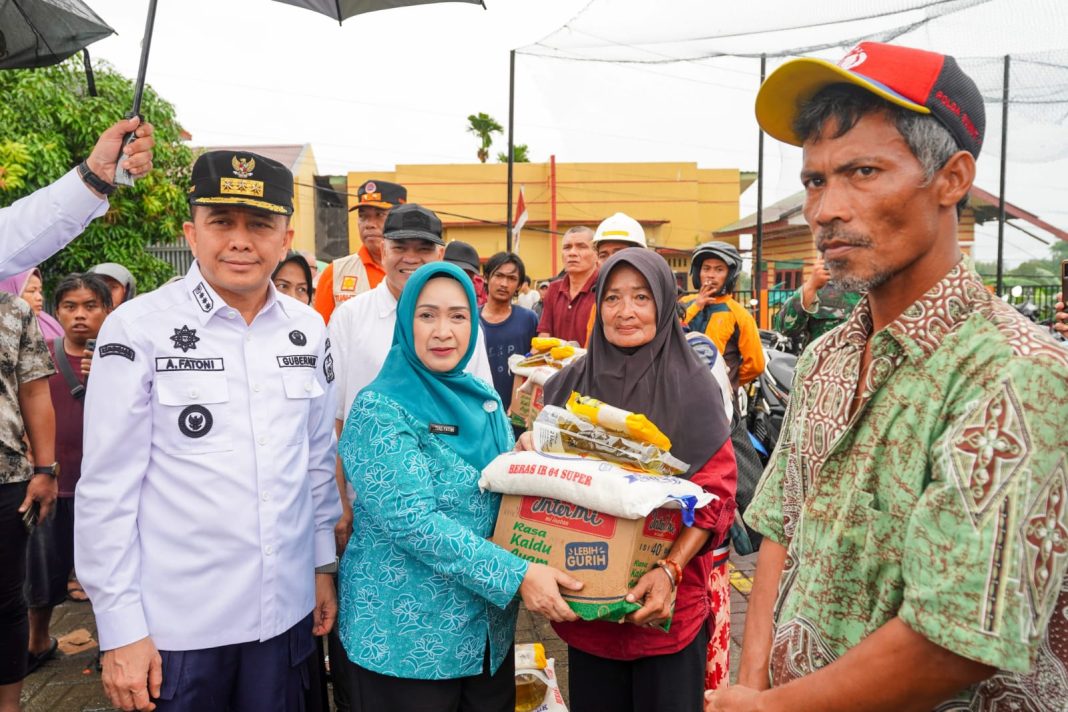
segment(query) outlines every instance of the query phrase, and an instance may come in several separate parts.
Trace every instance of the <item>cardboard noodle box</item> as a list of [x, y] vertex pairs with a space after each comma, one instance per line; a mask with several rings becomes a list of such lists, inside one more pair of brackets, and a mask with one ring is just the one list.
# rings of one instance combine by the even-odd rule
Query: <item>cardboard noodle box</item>
[[544, 405], [544, 392], [542, 386], [533, 383], [527, 384], [528, 379], [522, 376], [514, 375], [512, 399], [509, 411], [510, 422], [516, 426], [531, 429], [533, 424]]
[[550, 565], [567, 572], [585, 584], [581, 591], [562, 594], [570, 607], [584, 620], [619, 620], [641, 606], [624, 601], [626, 593], [655, 562], [666, 555], [682, 528], [681, 509], [656, 509], [644, 519], [623, 519], [591, 510], [559, 500], [535, 496], [503, 495], [492, 542], [528, 561]]

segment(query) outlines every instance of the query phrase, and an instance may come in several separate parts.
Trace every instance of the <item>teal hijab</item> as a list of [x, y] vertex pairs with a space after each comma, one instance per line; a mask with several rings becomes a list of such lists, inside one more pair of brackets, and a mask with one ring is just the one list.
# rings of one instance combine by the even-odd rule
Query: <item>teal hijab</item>
[[[458, 267], [449, 263], [435, 262], [425, 265], [412, 274], [403, 290], [398, 304], [392, 345], [379, 375], [365, 388], [390, 398], [399, 404], [435, 437], [480, 471], [498, 455], [512, 447], [512, 436], [499, 396], [492, 386], [464, 371], [477, 346], [478, 314], [476, 296], [470, 278]], [[455, 279], [465, 291], [470, 309], [471, 335], [466, 352], [454, 368], [447, 372], [432, 371], [423, 364], [415, 352], [413, 326], [418, 299], [428, 281], [438, 276]]]

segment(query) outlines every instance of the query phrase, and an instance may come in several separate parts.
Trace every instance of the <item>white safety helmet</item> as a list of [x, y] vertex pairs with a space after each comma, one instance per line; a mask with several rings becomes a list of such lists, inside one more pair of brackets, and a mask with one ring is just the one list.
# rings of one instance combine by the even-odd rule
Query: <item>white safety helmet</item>
[[599, 242], [610, 241], [626, 242], [642, 248], [647, 248], [645, 233], [639, 222], [633, 218], [621, 212], [617, 212], [600, 223], [597, 228], [592, 242], [595, 247]]

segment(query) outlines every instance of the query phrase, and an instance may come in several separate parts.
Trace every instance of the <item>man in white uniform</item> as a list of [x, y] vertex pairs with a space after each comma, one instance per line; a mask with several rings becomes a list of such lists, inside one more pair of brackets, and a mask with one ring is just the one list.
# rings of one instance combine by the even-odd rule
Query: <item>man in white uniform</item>
[[[433, 212], [416, 204], [406, 204], [391, 210], [385, 224], [383, 258], [386, 276], [376, 288], [345, 302], [335, 310], [329, 329], [336, 360], [337, 382], [336, 428], [339, 434], [357, 394], [377, 376], [392, 345], [397, 303], [401, 292], [410, 275], [424, 264], [442, 260], [444, 248], [441, 222]], [[339, 555], [343, 551], [352, 530], [351, 492], [347, 492], [347, 486], [339, 463], [337, 469], [337, 481], [344, 509], [335, 531]], [[486, 350], [484, 333], [479, 328], [477, 349], [465, 370], [492, 384], [492, 374]]]
[[0, 210], [0, 278], [8, 277], [36, 266], [57, 252], [82, 232], [89, 222], [107, 212], [107, 197], [116, 187], [113, 182], [123, 136], [130, 131], [135, 131], [136, 139], [124, 151], [123, 165], [135, 178], [147, 174], [152, 168], [153, 127], [147, 123], [141, 124], [137, 118], [119, 121], [104, 132], [87, 159], [58, 180]]
[[336, 450], [333, 422], [333, 363], [323, 322], [311, 308], [277, 292], [269, 278], [292, 242], [292, 173], [281, 164], [256, 154], [218, 151], [203, 154], [193, 167], [190, 195], [192, 218], [183, 228], [196, 260], [184, 279], [124, 304], [109, 316], [99, 335], [86, 414], [83, 472], [76, 492], [76, 569], [93, 605], [103, 657], [103, 684], [113, 705], [125, 710], [144, 709], [152, 702], [163, 712], [294, 711], [302, 709], [302, 663], [313, 651], [312, 635], [322, 635], [333, 625], [337, 603], [330, 573], [337, 568], [332, 530], [341, 509], [333, 475]]
[[[340, 429], [358, 393], [377, 376], [392, 344], [397, 303], [402, 290], [410, 275], [424, 264], [442, 260], [443, 253], [442, 223], [432, 211], [416, 204], [407, 204], [391, 209], [385, 223], [383, 257], [386, 277], [376, 288], [345, 302], [335, 310], [329, 329], [337, 360], [337, 424]], [[483, 333], [479, 330], [477, 348], [466, 370], [491, 384], [492, 378]]]

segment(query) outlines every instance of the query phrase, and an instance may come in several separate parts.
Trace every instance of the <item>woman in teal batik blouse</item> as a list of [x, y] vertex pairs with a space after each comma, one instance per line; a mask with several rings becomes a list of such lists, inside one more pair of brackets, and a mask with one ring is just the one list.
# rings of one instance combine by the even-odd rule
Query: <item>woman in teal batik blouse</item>
[[481, 492], [476, 484], [482, 467], [514, 444], [499, 397], [492, 386], [463, 371], [476, 346], [477, 310], [474, 289], [460, 268], [441, 262], [425, 265], [411, 276], [400, 297], [392, 348], [377, 378], [357, 396], [346, 422], [338, 448], [347, 478], [356, 492], [353, 535], [340, 562], [340, 635], [355, 677], [357, 709], [486, 712], [511, 712], [514, 708], [514, 633], [519, 593], [529, 609], [557, 621], [576, 619], [559, 594], [559, 585], [577, 589], [581, 584], [557, 569], [524, 561], [490, 542], [499, 506], [499, 495]]

